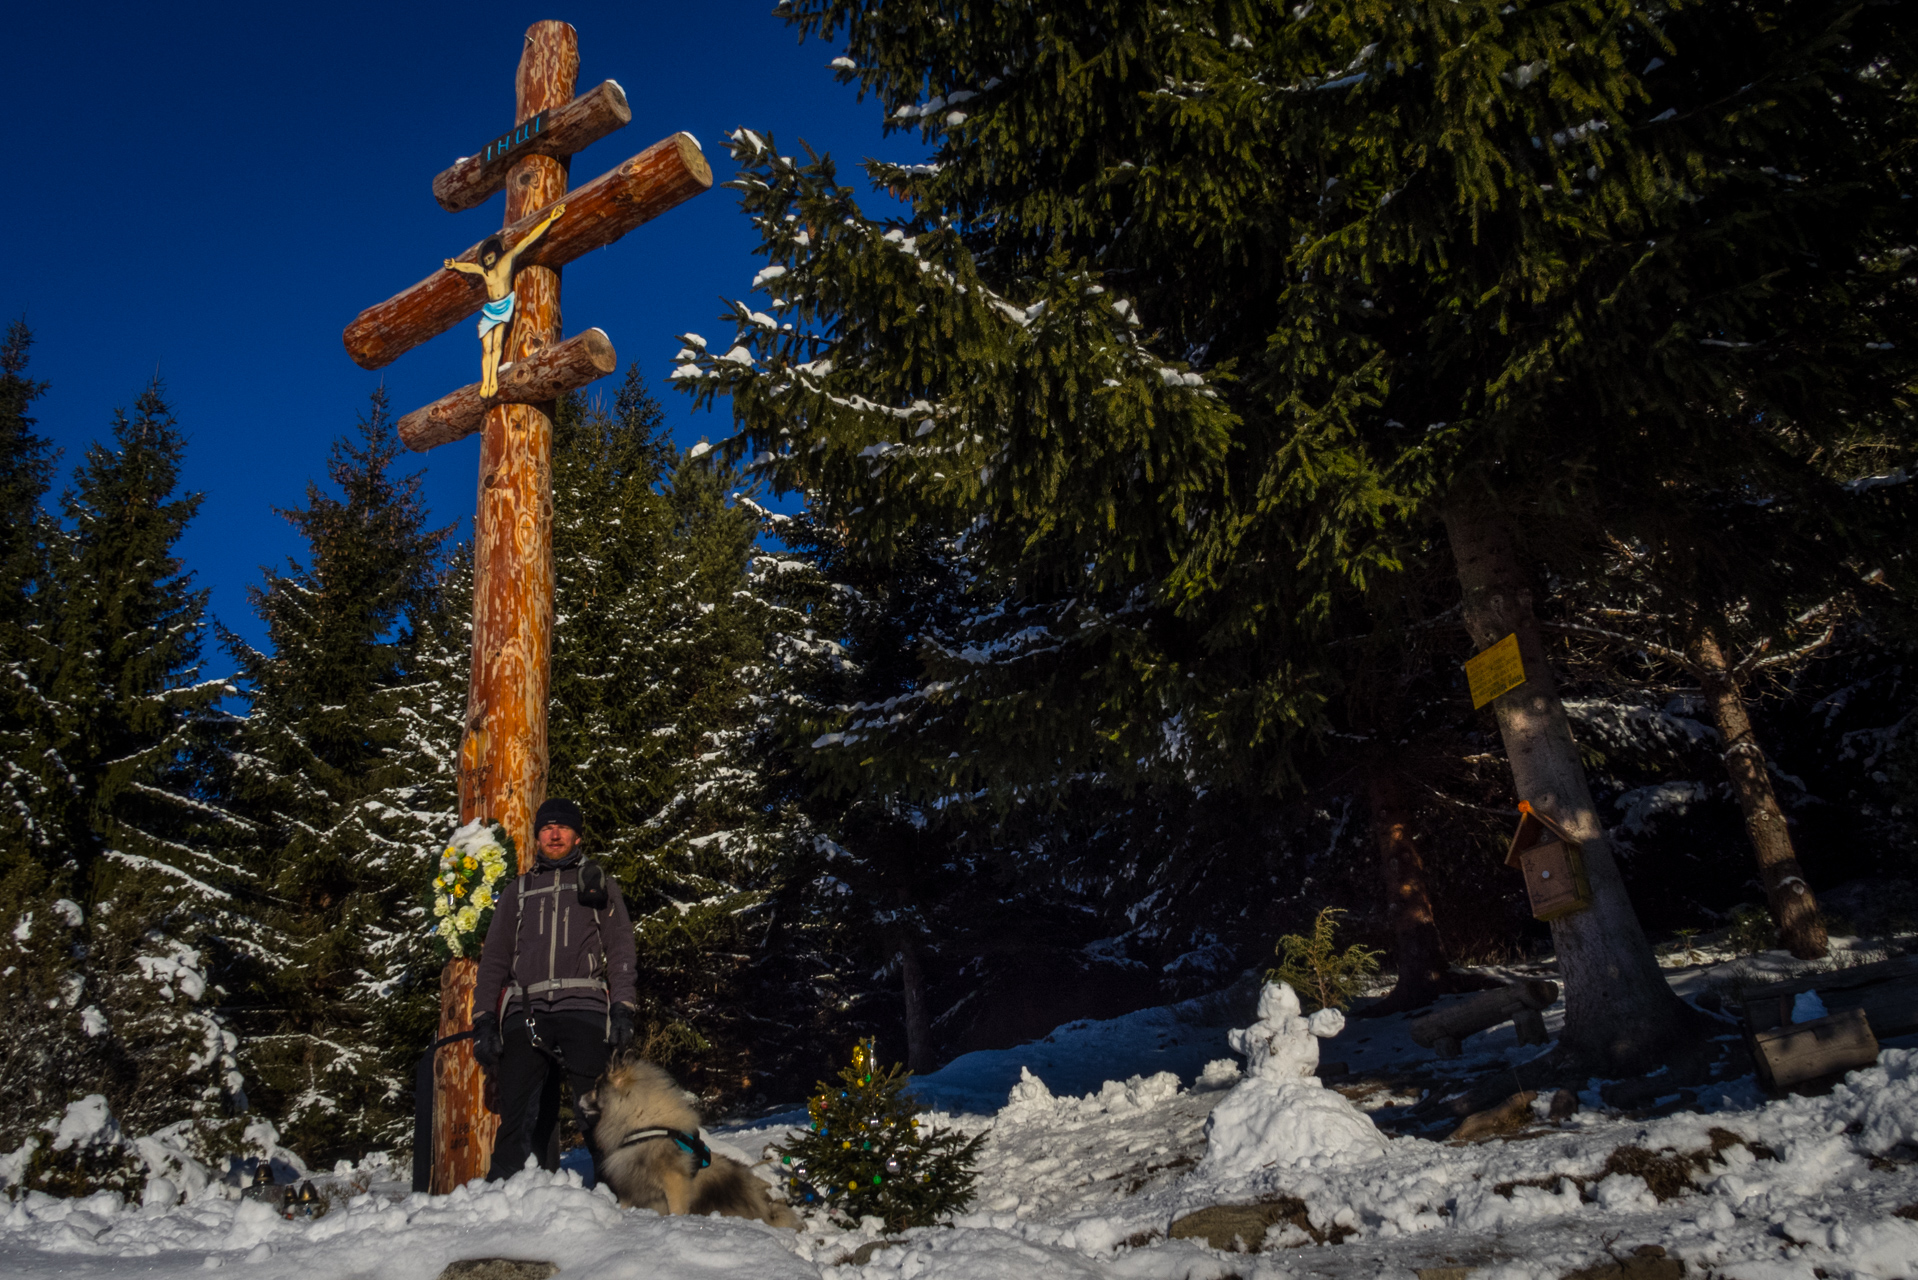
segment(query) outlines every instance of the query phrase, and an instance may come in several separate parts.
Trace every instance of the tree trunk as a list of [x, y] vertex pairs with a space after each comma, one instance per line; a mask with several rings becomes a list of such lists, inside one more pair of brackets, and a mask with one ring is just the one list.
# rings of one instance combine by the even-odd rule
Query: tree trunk
[[1423, 856], [1416, 843], [1412, 808], [1402, 780], [1387, 766], [1376, 766], [1367, 773], [1367, 793], [1373, 833], [1378, 847], [1388, 924], [1392, 931], [1398, 979], [1391, 993], [1353, 1016], [1377, 1017], [1423, 1007], [1440, 995], [1462, 989], [1450, 972], [1434, 917]]
[[1528, 581], [1509, 531], [1493, 512], [1460, 504], [1445, 510], [1444, 518], [1462, 590], [1464, 619], [1472, 639], [1481, 650], [1515, 632], [1526, 682], [1492, 703], [1519, 796], [1564, 825], [1580, 841], [1593, 905], [1550, 922], [1568, 1010], [1560, 1045], [1604, 1074], [1627, 1075], [1651, 1069], [1687, 1032], [1683, 1005], [1669, 988], [1632, 907], [1593, 802], [1577, 748], [1543, 648]]
[[931, 1071], [933, 1059], [930, 1020], [923, 966], [916, 942], [910, 936], [902, 936], [898, 949], [902, 978], [907, 1049], [907, 1068], [916, 1075]]
[[1739, 801], [1771, 911], [1782, 942], [1796, 959], [1817, 959], [1828, 954], [1827, 933], [1814, 896], [1802, 874], [1784, 816], [1771, 785], [1765, 757], [1753, 733], [1740, 688], [1710, 628], [1701, 628], [1691, 640], [1690, 651], [1724, 747], [1722, 758]]

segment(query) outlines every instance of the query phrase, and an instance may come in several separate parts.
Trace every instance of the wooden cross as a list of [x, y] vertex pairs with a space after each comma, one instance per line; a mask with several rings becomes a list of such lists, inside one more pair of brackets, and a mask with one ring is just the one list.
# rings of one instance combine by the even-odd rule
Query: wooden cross
[[[608, 337], [596, 328], [560, 341], [560, 267], [711, 187], [711, 172], [695, 140], [683, 132], [663, 140], [574, 192], [567, 192], [568, 157], [631, 120], [624, 92], [611, 80], [576, 98], [578, 35], [566, 22], [544, 21], [529, 27], [517, 73], [515, 126], [434, 179], [434, 195], [449, 212], [474, 207], [504, 186], [507, 196], [500, 247], [510, 253], [544, 229], [514, 260], [515, 305], [494, 396], [469, 385], [399, 420], [399, 435], [418, 451], [483, 430], [474, 535], [474, 597], [469, 701], [458, 763], [461, 823], [482, 817], [502, 824], [516, 843], [522, 873], [533, 863], [532, 815], [545, 796], [553, 583], [551, 474], [552, 401], [614, 369], [617, 360]], [[364, 312], [343, 333], [347, 351], [363, 367], [375, 369], [479, 312], [488, 295], [480, 276], [448, 267]], [[438, 1195], [486, 1172], [499, 1119], [482, 1104], [482, 1080], [466, 1039], [440, 1049], [435, 1062], [431, 1190]], [[459, 958], [442, 971], [440, 1039], [470, 1031], [477, 963]], [[456, 260], [478, 261], [479, 245]], [[563, 216], [547, 216], [564, 199]]]

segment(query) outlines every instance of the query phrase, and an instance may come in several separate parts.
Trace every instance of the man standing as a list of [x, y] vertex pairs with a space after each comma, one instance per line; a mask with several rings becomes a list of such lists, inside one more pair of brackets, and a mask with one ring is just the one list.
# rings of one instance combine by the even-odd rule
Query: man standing
[[537, 856], [534, 867], [504, 888], [483, 944], [474, 999], [474, 1057], [494, 1078], [501, 1117], [488, 1178], [496, 1181], [521, 1170], [529, 1154], [538, 1152], [542, 1168], [557, 1169], [556, 1133], [561, 1075], [570, 1078], [576, 1100], [591, 1090], [613, 1051], [632, 1042], [636, 1009], [636, 954], [630, 919], [617, 883], [579, 847], [584, 819], [576, 803], [550, 798], [539, 807], [534, 824]]

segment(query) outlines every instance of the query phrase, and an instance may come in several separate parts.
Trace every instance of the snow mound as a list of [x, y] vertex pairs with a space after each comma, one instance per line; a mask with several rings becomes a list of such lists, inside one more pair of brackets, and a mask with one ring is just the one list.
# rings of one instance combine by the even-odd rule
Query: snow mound
[[670, 1217], [619, 1208], [608, 1191], [584, 1189], [577, 1174], [530, 1169], [500, 1183], [467, 1183], [446, 1196], [363, 1194], [345, 1198], [317, 1221], [287, 1220], [261, 1202], [211, 1200], [146, 1210], [125, 1205], [115, 1194], [65, 1201], [31, 1191], [9, 1205], [0, 1200], [0, 1274], [31, 1280], [89, 1272], [178, 1278], [226, 1267], [242, 1267], [249, 1280], [433, 1280], [453, 1260], [493, 1256], [552, 1260], [569, 1280], [629, 1280], [637, 1276], [752, 1277], [756, 1280], [818, 1280], [819, 1268], [793, 1254], [792, 1233], [742, 1219]]
[[1387, 1142], [1376, 1126], [1341, 1095], [1325, 1089], [1312, 1074], [1318, 1063], [1318, 1041], [1343, 1031], [1344, 1018], [1337, 1010], [1323, 1010], [1309, 1018], [1301, 1016], [1297, 995], [1289, 985], [1275, 982], [1263, 988], [1255, 1025], [1230, 1034], [1231, 1047], [1247, 1055], [1246, 1078], [1221, 1100], [1206, 1123], [1207, 1153], [1197, 1172], [1202, 1178], [1225, 1179], [1250, 1176], [1274, 1167], [1315, 1168], [1371, 1161], [1384, 1153]]
[[1103, 1116], [1124, 1116], [1149, 1110], [1177, 1096], [1180, 1091], [1179, 1077], [1171, 1072], [1159, 1072], [1150, 1077], [1134, 1075], [1124, 1082], [1106, 1081], [1098, 1092], [1079, 1097], [1056, 1098], [1044, 1082], [1025, 1068], [1021, 1068], [1021, 1078], [1011, 1091], [1007, 1103], [997, 1117], [999, 1123], [1050, 1123], [1091, 1120]]
[[72, 1147], [86, 1147], [101, 1143], [111, 1143], [118, 1140], [119, 1132], [117, 1123], [111, 1114], [106, 1098], [100, 1094], [92, 1094], [70, 1104], [57, 1126], [47, 1126], [54, 1134], [52, 1145], [53, 1151], [64, 1151]]

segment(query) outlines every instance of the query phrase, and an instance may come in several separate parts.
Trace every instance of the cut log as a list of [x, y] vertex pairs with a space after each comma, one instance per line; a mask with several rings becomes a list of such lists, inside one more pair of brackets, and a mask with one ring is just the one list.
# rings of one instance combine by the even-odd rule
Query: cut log
[[1780, 1008], [1789, 1009], [1794, 996], [1816, 990], [1830, 1015], [1858, 1009], [1863, 1012], [1879, 1037], [1901, 1036], [1918, 1030], [1918, 956], [1904, 956], [1868, 965], [1822, 973], [1817, 973], [1745, 991], [1743, 1001], [1748, 1029], [1755, 1034], [1779, 1027], [1786, 1019]]
[[434, 178], [432, 188], [436, 200], [446, 211], [457, 212], [476, 207], [504, 187], [512, 161], [529, 153], [565, 159], [630, 123], [632, 113], [622, 87], [610, 79], [561, 107], [549, 112], [540, 134], [515, 150], [511, 156], [489, 161], [484, 153], [463, 158]]
[[617, 357], [608, 335], [595, 327], [501, 370], [499, 394], [491, 399], [481, 397], [478, 383], [470, 384], [425, 407], [402, 416], [396, 424], [398, 436], [411, 450], [422, 451], [472, 435], [483, 427], [487, 410], [495, 404], [546, 404], [615, 370]]
[[[712, 171], [691, 135], [681, 132], [652, 146], [586, 186], [564, 196], [567, 210], [518, 261], [521, 277], [528, 268], [556, 269], [584, 254], [611, 244], [635, 228], [711, 187]], [[384, 302], [363, 311], [344, 331], [343, 340], [349, 355], [363, 368], [376, 369], [477, 313], [487, 299], [480, 279], [444, 268]], [[499, 236], [509, 250], [540, 222], [556, 195], [511, 221]], [[522, 176], [534, 162], [560, 163], [547, 157], [529, 156], [514, 162], [511, 173]], [[460, 261], [478, 261], [478, 244], [458, 256]], [[509, 206], [514, 194], [509, 181]]]
[[1864, 1012], [1856, 1007], [1841, 1013], [1749, 1035], [1749, 1044], [1759, 1080], [1767, 1088], [1779, 1093], [1806, 1082], [1873, 1065], [1879, 1057], [1879, 1045]]
[[[1463, 1039], [1529, 1012], [1535, 1016], [1556, 1001], [1559, 993], [1557, 984], [1547, 980], [1525, 979], [1491, 991], [1486, 991], [1412, 1022], [1409, 1027], [1412, 1040], [1421, 1046], [1435, 1049], [1444, 1057], [1458, 1056]], [[1535, 1029], [1542, 1033], [1542, 1018]]]

